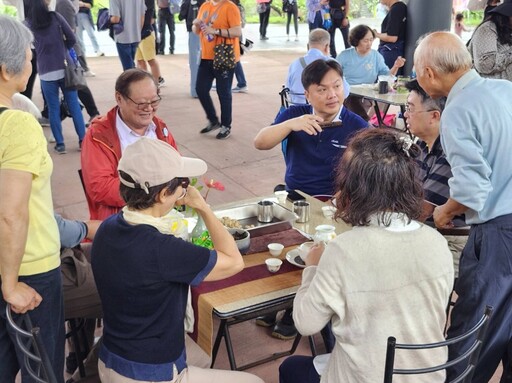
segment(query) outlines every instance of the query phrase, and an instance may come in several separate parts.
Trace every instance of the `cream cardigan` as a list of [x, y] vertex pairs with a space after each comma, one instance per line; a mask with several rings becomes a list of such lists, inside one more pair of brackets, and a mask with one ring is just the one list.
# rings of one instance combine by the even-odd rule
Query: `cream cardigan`
[[[418, 225], [413, 231], [391, 231], [379, 226], [357, 227], [340, 235], [328, 244], [318, 266], [310, 266], [304, 270], [302, 283], [295, 298], [293, 315], [297, 329], [303, 336], [318, 333], [331, 319], [336, 344], [326, 369], [321, 379], [321, 383], [373, 383], [383, 381], [387, 336], [395, 336], [398, 343], [426, 343], [444, 340], [445, 310], [453, 283], [453, 267], [452, 258], [445, 239], [436, 230], [424, 225]], [[399, 350], [396, 355], [395, 368], [409, 368], [424, 367], [444, 363], [447, 357], [446, 349], [421, 351]], [[418, 375], [411, 378], [397, 375], [394, 382], [444, 382], [444, 373], [434, 375]]]

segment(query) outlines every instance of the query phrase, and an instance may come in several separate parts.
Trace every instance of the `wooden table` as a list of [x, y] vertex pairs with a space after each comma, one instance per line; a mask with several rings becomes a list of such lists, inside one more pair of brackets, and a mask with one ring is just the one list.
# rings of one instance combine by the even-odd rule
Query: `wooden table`
[[391, 104], [392, 105], [399, 106], [402, 116], [405, 112], [405, 106], [407, 102], [408, 93], [399, 93], [395, 91], [391, 91], [385, 94], [379, 94], [377, 90], [375, 90], [375, 84], [363, 84], [359, 85], [352, 85], [350, 88], [350, 94], [356, 96], [362, 97], [369, 100], [373, 103], [377, 119], [380, 127], [388, 127], [383, 121], [380, 111], [379, 104], [380, 103], [387, 105], [383, 111], [385, 116]]
[[[265, 259], [271, 257], [268, 250], [253, 254], [244, 256], [245, 266], [244, 270], [232, 278], [237, 278], [237, 282], [230, 284], [225, 281], [209, 282], [204, 282], [192, 291], [196, 321], [194, 334], [198, 343], [212, 358], [212, 366], [214, 365], [216, 356], [222, 340], [224, 337], [231, 370], [243, 370], [283, 356], [293, 354], [300, 340], [300, 334], [295, 340], [290, 350], [274, 354], [243, 366], [237, 366], [229, 332], [229, 326], [266, 314], [291, 307], [297, 290], [301, 283], [302, 269], [288, 263], [285, 258], [287, 252], [297, 247], [297, 245], [286, 246], [279, 258], [284, 261], [280, 271], [275, 274], [269, 273], [264, 264]], [[324, 217], [321, 208], [325, 203], [302, 193], [310, 204], [310, 220], [306, 223], [299, 223], [293, 222], [293, 227], [310, 236], [314, 235], [316, 226], [322, 224], [331, 224], [336, 227], [336, 233], [339, 234], [351, 228], [342, 222], [337, 223], [330, 219]], [[264, 198], [259, 197], [220, 206], [214, 210], [220, 210], [255, 202], [259, 201]], [[215, 341], [212, 347], [213, 329], [213, 318], [214, 314], [221, 322]], [[288, 200], [283, 206], [292, 209], [292, 205]], [[305, 237], [303, 241], [310, 239]]]

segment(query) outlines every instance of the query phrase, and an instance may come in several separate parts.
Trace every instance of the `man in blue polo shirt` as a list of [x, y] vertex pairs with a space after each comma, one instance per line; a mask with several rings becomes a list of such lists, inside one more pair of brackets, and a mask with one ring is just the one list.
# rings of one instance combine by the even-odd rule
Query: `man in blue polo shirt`
[[310, 105], [294, 105], [279, 114], [273, 124], [262, 129], [255, 138], [254, 143], [256, 148], [262, 150], [268, 150], [285, 141], [283, 148], [286, 165], [285, 181], [287, 190], [298, 189], [311, 195], [324, 194], [333, 194], [333, 185], [334, 169], [346, 146], [348, 139], [356, 132], [368, 126], [367, 122], [352, 112], [343, 107], [344, 93], [342, 70], [340, 66], [336, 61], [319, 59], [306, 66], [302, 75], [302, 81], [305, 91], [305, 96]]
[[[256, 149], [269, 150], [281, 143], [286, 165], [285, 181], [287, 190], [300, 190], [311, 195], [332, 195], [336, 165], [343, 154], [349, 139], [355, 132], [368, 127], [368, 123], [356, 114], [343, 107], [344, 93], [342, 70], [338, 62], [334, 60], [318, 59], [305, 67], [302, 76], [302, 83], [305, 90], [305, 96], [309, 104], [291, 106], [278, 115], [273, 124], [262, 129], [255, 138], [254, 142]], [[284, 340], [293, 338], [297, 333], [291, 315], [291, 310], [287, 310], [280, 322], [276, 323], [271, 336]], [[275, 313], [257, 319], [257, 325], [272, 326], [275, 322]]]

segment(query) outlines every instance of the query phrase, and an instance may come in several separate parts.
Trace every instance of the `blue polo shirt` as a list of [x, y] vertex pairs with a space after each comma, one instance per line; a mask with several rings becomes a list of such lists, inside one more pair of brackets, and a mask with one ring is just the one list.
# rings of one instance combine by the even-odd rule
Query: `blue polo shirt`
[[[285, 182], [288, 190], [298, 189], [311, 195], [324, 194], [332, 194], [334, 190], [334, 181], [336, 165], [343, 154], [349, 139], [353, 134], [367, 127], [368, 123], [359, 116], [343, 107], [338, 118], [342, 121], [342, 127], [326, 128], [319, 135], [311, 136], [302, 131], [290, 133], [287, 137], [286, 148], [284, 153], [286, 166]], [[290, 119], [313, 113], [312, 105], [296, 105], [285, 110], [275, 119], [274, 124], [278, 124]]]

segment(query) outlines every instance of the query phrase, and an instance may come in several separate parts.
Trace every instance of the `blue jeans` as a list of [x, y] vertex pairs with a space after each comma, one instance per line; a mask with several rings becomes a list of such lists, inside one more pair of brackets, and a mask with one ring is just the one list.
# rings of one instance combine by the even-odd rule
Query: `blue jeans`
[[77, 31], [76, 36], [77, 34], [78, 41], [85, 55], [86, 49], [85, 51], [85, 46], [83, 42], [83, 31], [85, 30], [87, 33], [95, 51], [95, 52], [99, 52], [99, 46], [95, 34], [93, 25], [91, 23], [90, 18], [88, 14], [79, 12], [76, 16], [77, 26]]
[[242, 65], [240, 60], [239, 62], [237, 62], [235, 67], [234, 72], [237, 82], [237, 87], [242, 88], [247, 86], [247, 84]]
[[85, 124], [78, 99], [77, 90], [64, 90], [64, 77], [63, 79], [52, 81], [47, 81], [41, 80], [42, 91], [48, 106], [48, 111], [51, 129], [57, 144], [58, 145], [64, 144], [64, 139], [62, 133], [62, 125], [60, 115], [60, 106], [59, 89], [62, 90], [65, 100], [71, 113], [75, 129], [80, 141], [85, 137]]
[[[23, 282], [35, 289], [43, 298], [41, 304], [35, 309], [28, 312], [34, 327], [41, 327], [40, 336], [44, 344], [58, 382], [63, 383], [65, 337], [64, 322], [64, 313], [61, 274], [60, 267], [45, 273], [28, 276], [20, 276], [19, 281]], [[35, 381], [29, 377], [25, 367], [24, 357], [16, 342], [14, 331], [7, 331], [5, 312], [7, 304], [0, 294], [0, 383], [14, 383], [17, 374], [21, 367], [23, 383], [31, 383]], [[16, 321], [18, 315], [14, 314], [12, 318]]]
[[197, 77], [198, 69], [201, 58], [201, 51], [200, 40], [199, 35], [189, 31], [188, 47], [189, 55], [189, 65], [191, 77], [190, 89], [190, 93], [192, 97], [197, 97], [196, 86]]
[[123, 67], [123, 71], [128, 69], [135, 68], [135, 55], [139, 42], [124, 44], [120, 43], [116, 43], [117, 51]]
[[[479, 360], [475, 368], [472, 382], [488, 382], [493, 375], [499, 363], [503, 361], [503, 375], [500, 382], [504, 383], [512, 381], [510, 374], [512, 357], [511, 353], [512, 336], [512, 214], [498, 217], [482, 224], [472, 225], [469, 237], [460, 259], [459, 274], [455, 287], [458, 297], [451, 315], [451, 323], [447, 333], [447, 339], [453, 338], [467, 331], [476, 324], [483, 314], [486, 305], [493, 306], [494, 310], [490, 319], [487, 335], [483, 342]], [[470, 337], [449, 347], [449, 361], [454, 359], [465, 351], [474, 338]], [[452, 367], [447, 369], [447, 377], [450, 382], [465, 369], [467, 363], [461, 362]]]
[[219, 121], [210, 93], [214, 78], [216, 81], [216, 90], [219, 98], [221, 109], [221, 124], [225, 127], [231, 127], [232, 117], [232, 94], [231, 90], [233, 79], [234, 69], [227, 71], [218, 71], [213, 69], [213, 60], [208, 60], [202, 59], [200, 63], [197, 76], [196, 91], [200, 101], [209, 121], [213, 123], [218, 123]]

